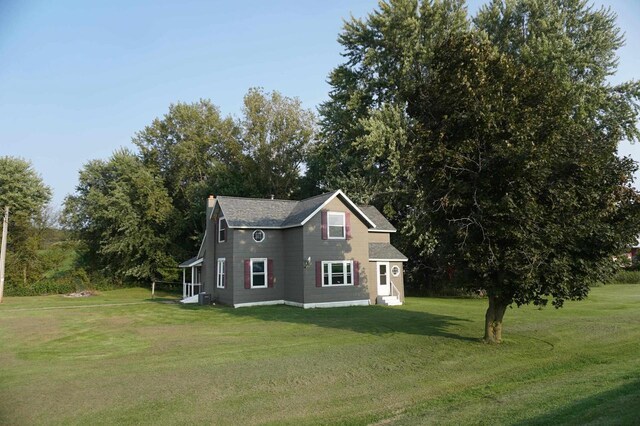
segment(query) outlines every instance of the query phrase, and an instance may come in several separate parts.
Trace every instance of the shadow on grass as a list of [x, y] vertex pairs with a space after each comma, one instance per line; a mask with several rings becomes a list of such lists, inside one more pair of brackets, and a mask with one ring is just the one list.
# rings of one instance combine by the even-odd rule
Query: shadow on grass
[[428, 336], [435, 336], [467, 341], [479, 341], [479, 339], [459, 335], [451, 332], [450, 329], [458, 324], [469, 320], [443, 315], [389, 308], [379, 306], [306, 309], [280, 305], [276, 306], [250, 307], [237, 309], [226, 307], [220, 307], [226, 314], [237, 317], [248, 317], [266, 321], [291, 323], [312, 325], [320, 327], [352, 331], [366, 334], [381, 335], [401, 333]]
[[617, 424], [624, 425], [639, 424], [640, 418], [640, 379], [636, 379], [609, 391], [605, 392], [582, 399], [561, 409], [521, 422], [519, 425], [579, 424]]

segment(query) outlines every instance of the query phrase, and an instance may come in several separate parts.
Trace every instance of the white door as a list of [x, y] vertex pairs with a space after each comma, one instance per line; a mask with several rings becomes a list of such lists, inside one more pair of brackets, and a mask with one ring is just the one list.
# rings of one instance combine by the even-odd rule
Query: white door
[[377, 292], [378, 296], [385, 296], [390, 295], [390, 291], [389, 274], [389, 262], [377, 262]]

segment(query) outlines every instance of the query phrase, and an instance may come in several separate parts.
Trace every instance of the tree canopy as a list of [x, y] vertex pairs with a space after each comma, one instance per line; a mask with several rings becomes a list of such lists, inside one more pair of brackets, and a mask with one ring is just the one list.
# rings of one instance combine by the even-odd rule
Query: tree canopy
[[[347, 182], [362, 198], [383, 205], [392, 212], [414, 250], [437, 267], [429, 272], [455, 281], [469, 289], [486, 291], [489, 297], [485, 341], [500, 342], [503, 312], [512, 304], [545, 304], [550, 300], [559, 308], [565, 300], [584, 299], [591, 285], [613, 273], [613, 260], [639, 233], [638, 194], [631, 186], [635, 162], [617, 155], [617, 144], [623, 139], [637, 139], [639, 85], [635, 81], [613, 86], [606, 80], [616, 69], [615, 51], [623, 43], [613, 15], [608, 9], [592, 9], [583, 0], [495, 1], [481, 9], [474, 19], [468, 18], [462, 1], [424, 2], [397, 0], [384, 3], [364, 20], [349, 20], [340, 37], [347, 61], [332, 72], [330, 100], [321, 106], [323, 145], [318, 148], [315, 162], [331, 171], [324, 183]], [[331, 162], [331, 152], [346, 152], [346, 162]]]
[[67, 226], [74, 230], [85, 245], [84, 260], [94, 270], [122, 281], [129, 280], [157, 280], [172, 274], [175, 267], [171, 254], [171, 235], [170, 230], [173, 206], [161, 179], [134, 154], [126, 150], [119, 150], [108, 161], [94, 160], [86, 164], [80, 174], [76, 194], [66, 198], [64, 215]]
[[0, 216], [4, 215], [5, 207], [9, 207], [10, 211], [8, 229], [6, 269], [6, 277], [8, 285], [16, 285], [25, 284], [35, 278], [39, 270], [40, 262], [38, 256], [40, 237], [36, 224], [47, 214], [48, 204], [51, 198], [51, 190], [34, 169], [31, 163], [22, 159], [3, 155], [0, 159]]

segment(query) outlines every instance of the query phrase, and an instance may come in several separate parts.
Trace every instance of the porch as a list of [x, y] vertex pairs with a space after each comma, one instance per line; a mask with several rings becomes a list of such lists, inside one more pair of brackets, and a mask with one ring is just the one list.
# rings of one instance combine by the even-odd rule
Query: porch
[[201, 282], [201, 270], [203, 262], [203, 258], [194, 257], [180, 264], [179, 266], [182, 270], [183, 300], [197, 296], [202, 291]]

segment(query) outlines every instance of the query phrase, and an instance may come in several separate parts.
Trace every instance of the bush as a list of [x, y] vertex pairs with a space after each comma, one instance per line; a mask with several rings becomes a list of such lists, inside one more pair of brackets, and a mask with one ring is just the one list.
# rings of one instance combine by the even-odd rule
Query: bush
[[621, 270], [612, 278], [611, 283], [622, 284], [640, 284], [640, 271], [636, 270]]

